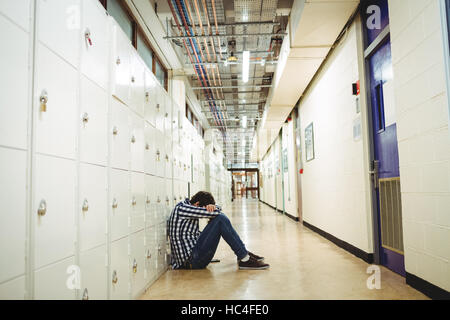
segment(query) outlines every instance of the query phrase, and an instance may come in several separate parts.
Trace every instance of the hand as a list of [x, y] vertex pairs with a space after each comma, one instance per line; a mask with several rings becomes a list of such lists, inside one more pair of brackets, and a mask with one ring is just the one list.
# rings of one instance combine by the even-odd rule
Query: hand
[[214, 205], [207, 205], [206, 207], [207, 211], [211, 213], [215, 211], [216, 210], [216, 206]]

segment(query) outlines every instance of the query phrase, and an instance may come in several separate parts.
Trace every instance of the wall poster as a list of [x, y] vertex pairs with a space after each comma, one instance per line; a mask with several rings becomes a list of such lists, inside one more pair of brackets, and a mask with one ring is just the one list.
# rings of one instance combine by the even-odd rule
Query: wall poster
[[314, 149], [314, 138], [313, 123], [311, 123], [305, 130], [305, 149], [306, 161], [310, 161], [314, 159], [315, 158]]

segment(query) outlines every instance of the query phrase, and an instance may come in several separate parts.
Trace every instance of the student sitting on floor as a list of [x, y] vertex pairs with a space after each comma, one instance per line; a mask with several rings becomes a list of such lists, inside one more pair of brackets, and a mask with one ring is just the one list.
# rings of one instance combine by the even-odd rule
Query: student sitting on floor
[[[191, 200], [187, 199], [177, 204], [173, 210], [168, 222], [168, 230], [171, 246], [171, 264], [173, 269], [203, 269], [210, 263], [217, 249], [221, 237], [225, 240], [237, 256], [239, 269], [254, 270], [260, 270], [270, 268], [268, 264], [263, 263], [264, 258], [247, 251], [244, 244], [226, 216], [222, 211], [220, 207], [215, 205], [215, 201], [212, 195], [208, 192], [201, 191], [193, 196]], [[210, 218], [209, 222], [202, 232], [199, 231], [199, 218]]]

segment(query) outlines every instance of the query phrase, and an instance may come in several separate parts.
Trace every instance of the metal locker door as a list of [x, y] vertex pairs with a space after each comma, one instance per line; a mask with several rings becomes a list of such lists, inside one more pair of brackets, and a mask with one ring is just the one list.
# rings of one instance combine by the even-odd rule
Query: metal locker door
[[[0, 129], [0, 145], [25, 149], [27, 146], [28, 93], [30, 89], [28, 66], [29, 46], [29, 34], [25, 32], [5, 18], [0, 15], [0, 42], [4, 44], [15, 44], [13, 45], [2, 45], [2, 59], [0, 59], [0, 70], [2, 70], [2, 77], [0, 77], [0, 86], [2, 90], [0, 97]], [[17, 4], [5, 6], [6, 2], [2, 1], [0, 5], [0, 11], [5, 11], [19, 6]], [[17, 16], [18, 21], [23, 19], [19, 12], [11, 12], [10, 16]]]
[[[31, 0], [25, 0], [21, 1], [0, 1], [0, 13], [4, 14], [5, 16], [9, 18], [20, 26], [27, 31], [29, 31], [30, 25], [30, 18]], [[3, 31], [5, 29], [0, 29]], [[6, 41], [2, 43], [7, 43]]]
[[128, 221], [131, 204], [130, 187], [130, 176], [129, 172], [120, 170], [112, 169], [111, 172], [111, 193], [112, 203], [110, 204], [112, 208], [111, 215], [111, 237], [113, 241], [125, 236], [128, 234]]
[[2, 208], [0, 218], [0, 283], [1, 283], [25, 273], [25, 261], [24, 256], [25, 252], [26, 228], [26, 176], [27, 158], [26, 151], [17, 150], [0, 147], [0, 182], [0, 201]]
[[158, 235], [157, 237], [158, 241], [157, 245], [158, 251], [157, 260], [158, 258], [157, 269], [157, 274], [160, 275], [165, 271], [167, 265], [166, 250], [166, 232], [167, 228], [165, 222], [163, 222], [158, 225]]
[[105, 244], [101, 246], [87, 251], [82, 251], [80, 254], [81, 286], [80, 287], [79, 298], [83, 300], [103, 300], [107, 299], [107, 249]]
[[144, 245], [145, 241], [145, 230], [130, 235], [131, 253], [130, 259], [131, 265], [131, 278], [132, 298], [139, 298], [143, 291], [145, 284], [144, 280], [145, 262], [145, 249]]
[[157, 202], [156, 178], [155, 177], [150, 175], [146, 175], [145, 180], [146, 195], [145, 222], [146, 228], [155, 224], [155, 210]]
[[103, 167], [87, 164], [80, 164], [80, 189], [78, 210], [80, 231], [80, 238], [79, 243], [81, 251], [85, 251], [106, 243], [107, 203], [107, 169]]
[[131, 56], [132, 48], [131, 43], [118, 24], [111, 17], [112, 25], [113, 52], [112, 56], [113, 58], [112, 65], [113, 63], [112, 74], [112, 94], [126, 105], [129, 105], [129, 98], [131, 74]]
[[130, 165], [131, 139], [129, 120], [129, 109], [124, 105], [117, 100], [112, 98], [112, 128], [110, 129], [110, 133], [113, 136], [112, 141], [112, 152], [111, 167], [118, 168], [128, 170]]
[[1, 284], [0, 285], [0, 300], [24, 300], [25, 296], [25, 276], [22, 276]]
[[145, 245], [145, 266], [144, 277], [146, 284], [148, 284], [154, 281], [156, 277], [157, 264], [156, 234], [157, 234], [156, 230], [156, 226], [153, 226], [146, 228], [145, 233], [146, 240]]
[[111, 243], [111, 260], [109, 280], [111, 285], [110, 290], [110, 298], [113, 300], [129, 300], [129, 280], [130, 276], [129, 265], [129, 256], [128, 251], [129, 245], [128, 236], [121, 239]]
[[107, 13], [102, 6], [99, 1], [83, 0], [83, 26], [81, 30], [82, 43], [81, 48], [82, 53], [81, 66], [81, 72], [90, 79], [102, 88], [107, 90], [108, 76], [108, 60], [104, 58], [108, 57], [109, 51], [109, 22]]
[[131, 232], [136, 232], [140, 230], [144, 229], [144, 220], [146, 199], [145, 192], [145, 174], [132, 172], [131, 175], [131, 209], [130, 213], [131, 223]]
[[75, 188], [75, 177], [76, 167], [74, 161], [41, 155], [36, 156], [35, 184], [33, 205], [33, 209], [32, 213], [35, 220], [35, 267], [39, 268], [43, 266], [70, 256], [74, 254], [75, 227], [74, 216], [75, 198], [74, 200]]
[[154, 175], [156, 170], [156, 161], [155, 157], [156, 149], [155, 129], [147, 122], [145, 122], [144, 132], [145, 140], [144, 163], [144, 169], [145, 173]]
[[80, 133], [80, 160], [84, 162], [101, 165], [107, 165], [107, 152], [108, 154], [107, 143], [108, 139], [107, 132], [107, 123], [108, 97], [106, 92], [88, 79], [82, 76], [81, 83], [81, 114], [79, 118], [79, 124], [81, 128]]
[[164, 118], [166, 110], [165, 100], [165, 96], [166, 94], [163, 88], [158, 84], [156, 86], [156, 96], [157, 100], [156, 109], [155, 115], [156, 127], [160, 132], [164, 133]]
[[172, 178], [173, 163], [172, 158], [172, 142], [171, 138], [166, 136], [165, 139], [165, 157], [164, 161], [165, 165], [165, 175], [163, 175], [167, 178]]
[[37, 3], [37, 22], [38, 20], [37, 33], [40, 41], [57, 54], [73, 66], [78, 66], [77, 62], [80, 48], [80, 13], [81, 9], [79, 0], [39, 0]]
[[37, 81], [34, 96], [34, 103], [40, 107], [34, 109], [37, 114], [36, 121], [36, 151], [40, 153], [49, 154], [67, 158], [75, 158], [76, 137], [77, 101], [78, 74], [75, 69], [52, 52], [43, 45], [38, 45], [36, 66], [37, 70]]
[[[76, 284], [75, 280], [80, 277], [81, 271], [75, 264], [75, 260], [73, 256], [57, 263], [47, 266], [35, 271], [34, 276], [34, 299], [39, 300], [72, 300], [76, 298]], [[69, 283], [74, 286], [72, 288], [67, 285]], [[73, 279], [73, 281], [68, 281], [69, 279]]]
[[144, 64], [141, 59], [137, 52], [133, 50], [131, 53], [131, 72], [130, 108], [142, 117], [144, 117], [145, 88], [145, 81]]
[[146, 70], [145, 73], [145, 105], [144, 103], [145, 109], [144, 111], [145, 115], [145, 119], [155, 128], [155, 116], [157, 100], [156, 83], [154, 79], [153, 75], [150, 70]]
[[131, 124], [130, 144], [131, 154], [131, 170], [138, 172], [144, 172], [144, 153], [145, 149], [144, 126], [144, 120], [132, 112], [130, 112]]

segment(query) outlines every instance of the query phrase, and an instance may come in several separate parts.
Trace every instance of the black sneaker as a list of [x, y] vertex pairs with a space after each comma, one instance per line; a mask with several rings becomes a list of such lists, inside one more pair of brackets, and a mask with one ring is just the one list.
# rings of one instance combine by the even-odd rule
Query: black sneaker
[[[248, 251], [248, 255], [257, 261], [261, 262], [264, 261], [264, 257], [262, 257], [252, 253], [253, 252]], [[237, 262], [239, 262], [239, 259], [237, 259]]]
[[254, 258], [250, 257], [247, 262], [241, 261], [239, 261], [239, 269], [242, 270], [262, 270], [267, 269], [270, 267], [269, 264], [266, 264], [260, 261], [255, 260]]

